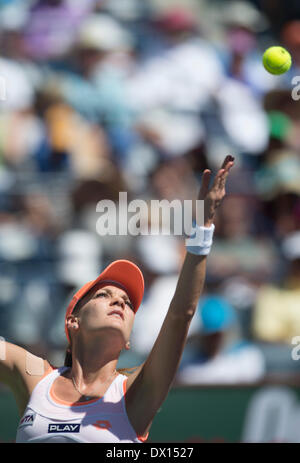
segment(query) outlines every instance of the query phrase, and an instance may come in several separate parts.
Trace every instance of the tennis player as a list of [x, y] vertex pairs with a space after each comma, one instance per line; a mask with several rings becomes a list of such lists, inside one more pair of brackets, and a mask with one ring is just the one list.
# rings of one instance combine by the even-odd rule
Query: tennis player
[[28, 442], [137, 443], [146, 441], [153, 420], [167, 395], [178, 368], [187, 337], [188, 330], [204, 285], [207, 258], [212, 244], [215, 212], [225, 194], [226, 179], [234, 161], [233, 156], [227, 156], [210, 187], [211, 170], [204, 170], [198, 199], [204, 200], [204, 226], [199, 226], [198, 242], [188, 247], [174, 295], [157, 339], [145, 362], [129, 374], [116, 369], [121, 350], [130, 348], [130, 336], [136, 313], [142, 301], [144, 289], [143, 275], [134, 263], [124, 260], [115, 261], [104, 270], [95, 281], [87, 283], [75, 294], [66, 310], [65, 329], [69, 344], [64, 367], [54, 368], [48, 361], [35, 356], [20, 347], [2, 340], [0, 348], [0, 380], [11, 388], [16, 400], [21, 416], [17, 431], [16, 442]]

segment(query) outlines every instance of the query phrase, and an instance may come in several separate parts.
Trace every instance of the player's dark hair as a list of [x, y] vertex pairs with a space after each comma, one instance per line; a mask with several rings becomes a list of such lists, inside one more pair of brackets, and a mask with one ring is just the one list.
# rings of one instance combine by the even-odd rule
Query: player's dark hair
[[64, 366], [69, 367], [71, 368], [72, 366], [72, 355], [70, 349], [70, 347], [68, 347], [66, 351], [64, 363]]

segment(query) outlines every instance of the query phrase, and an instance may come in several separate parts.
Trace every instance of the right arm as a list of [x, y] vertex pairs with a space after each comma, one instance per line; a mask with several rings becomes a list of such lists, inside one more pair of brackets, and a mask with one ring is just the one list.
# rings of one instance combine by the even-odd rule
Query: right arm
[[49, 363], [47, 361], [33, 355], [24, 349], [16, 345], [7, 342], [0, 338], [0, 381], [9, 387], [13, 393], [20, 413], [22, 415], [25, 409], [33, 389], [50, 367]]
[[[203, 288], [205, 279], [207, 255], [197, 255], [187, 252], [180, 272], [176, 289], [160, 331], [152, 349], [145, 362], [129, 377], [127, 385], [128, 391], [126, 396], [127, 400], [127, 411], [130, 419], [139, 435], [144, 435], [145, 430], [149, 430], [150, 424], [167, 395], [174, 379], [183, 353], [191, 321], [196, 311]], [[204, 226], [209, 228], [213, 224], [215, 213], [225, 195], [225, 185], [228, 174], [234, 163], [232, 156], [227, 156], [221, 168], [218, 172], [210, 189], [209, 187], [211, 171], [207, 169], [204, 173], [198, 198], [204, 201]]]

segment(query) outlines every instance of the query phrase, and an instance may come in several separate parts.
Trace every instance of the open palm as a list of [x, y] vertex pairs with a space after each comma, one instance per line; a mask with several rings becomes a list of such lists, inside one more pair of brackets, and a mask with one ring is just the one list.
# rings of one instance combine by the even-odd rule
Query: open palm
[[204, 200], [204, 226], [210, 226], [213, 222], [214, 216], [216, 210], [219, 206], [226, 193], [225, 188], [226, 184], [226, 180], [228, 176], [230, 170], [234, 164], [234, 159], [231, 155], [227, 155], [221, 167], [217, 173], [210, 189], [209, 186], [212, 174], [211, 170], [207, 169], [203, 172], [203, 175], [200, 189], [198, 197], [199, 200]]

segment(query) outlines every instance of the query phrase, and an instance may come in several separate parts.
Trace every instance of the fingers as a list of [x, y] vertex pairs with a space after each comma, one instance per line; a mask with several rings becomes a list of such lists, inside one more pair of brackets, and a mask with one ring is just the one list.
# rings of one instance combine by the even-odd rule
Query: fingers
[[230, 170], [234, 164], [234, 162], [233, 161], [229, 161], [227, 164], [225, 169], [221, 176], [219, 186], [222, 189], [226, 188], [225, 187], [226, 180], [228, 176]]
[[[216, 175], [211, 189], [216, 190], [220, 190], [225, 189], [225, 185], [227, 177], [231, 168], [234, 164], [234, 157], [228, 154], [224, 160], [221, 168]], [[201, 186], [198, 198], [203, 200], [209, 192], [209, 186], [212, 173], [208, 168], [203, 173], [202, 177]]]
[[225, 186], [228, 175], [230, 170], [234, 163], [233, 162], [229, 162], [226, 167], [226, 168], [220, 178], [219, 183], [219, 187], [221, 190], [225, 190]]
[[215, 178], [212, 189], [221, 190], [225, 189], [225, 186], [226, 180], [230, 170], [234, 164], [234, 158], [230, 155], [225, 158], [222, 167], [218, 172]]
[[225, 158], [221, 167], [221, 169], [225, 169], [229, 162], [233, 162], [234, 161], [234, 157], [230, 155], [227, 155]]
[[209, 186], [211, 177], [211, 171], [207, 169], [203, 172], [201, 186], [198, 198], [200, 199], [204, 199], [207, 194], [209, 190]]
[[219, 188], [222, 177], [225, 173], [225, 169], [220, 169], [217, 173], [214, 180], [212, 187], [212, 189], [217, 189]]

